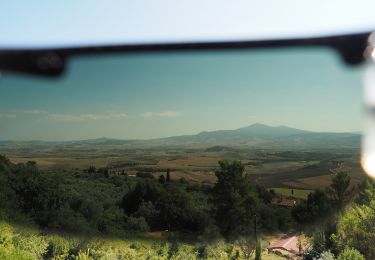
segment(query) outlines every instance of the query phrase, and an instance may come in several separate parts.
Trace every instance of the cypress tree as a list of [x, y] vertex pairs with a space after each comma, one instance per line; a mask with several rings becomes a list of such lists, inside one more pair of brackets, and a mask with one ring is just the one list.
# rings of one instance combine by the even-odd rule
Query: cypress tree
[[170, 180], [170, 171], [168, 167], [166, 175], [167, 177], [166, 178], [166, 182], [170, 182], [171, 178]]

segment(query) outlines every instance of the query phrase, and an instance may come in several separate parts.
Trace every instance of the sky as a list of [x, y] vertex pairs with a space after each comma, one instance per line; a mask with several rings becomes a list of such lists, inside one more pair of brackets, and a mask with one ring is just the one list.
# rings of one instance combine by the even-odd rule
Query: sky
[[33, 76], [15, 75], [3, 73], [0, 79], [0, 140], [77, 140], [104, 137], [126, 139], [145, 139], [187, 134], [195, 134], [201, 131], [224, 129], [234, 129], [257, 123], [262, 123], [274, 126], [283, 125], [307, 130], [343, 132], [360, 130], [362, 114], [362, 67], [350, 67], [342, 63], [339, 57], [334, 51], [322, 48], [314, 49], [291, 48], [274, 50], [209, 51], [180, 53], [117, 54], [105, 56], [90, 56], [76, 57], [69, 62], [68, 70], [63, 77], [56, 79], [49, 79]]
[[138, 0], [134, 1], [126, 0], [84, 0], [80, 1], [72, 0], [59, 1], [39, 0], [28, 1], [12, 0], [5, 0], [1, 2], [0, 29], [0, 48], [33, 48], [107, 44], [151, 43], [158, 42], [187, 42], [225, 40], [241, 40], [279, 38], [302, 37], [345, 33], [363, 31], [370, 31], [375, 29], [375, 17], [373, 13], [375, 2], [371, 0], [282, 0], [238, 0], [234, 1], [220, 0], [151, 0]]
[[[233, 129], [259, 122], [275, 126], [282, 125], [316, 131], [359, 131], [362, 127], [362, 67], [353, 68], [345, 66], [334, 52], [321, 49], [286, 49], [263, 52], [242, 51], [154, 54], [142, 54], [83, 57], [72, 59], [65, 77], [54, 80], [21, 75], [0, 74], [0, 140], [72, 140], [105, 137], [126, 139], [143, 138], [153, 138], [221, 129]], [[0, 49], [33, 49], [37, 48], [172, 42], [195, 42], [309, 37], [368, 31], [375, 29], [374, 0], [333, 0], [329, 1], [269, 0], [260, 1], [240, 0], [229, 2], [225, 0], [194, 0], [184, 1], [166, 0], [148, 1], [144, 0], [130, 1], [80, 1], [70, 0], [53, 2], [44, 0], [26, 1], [2, 1], [0, 20]]]

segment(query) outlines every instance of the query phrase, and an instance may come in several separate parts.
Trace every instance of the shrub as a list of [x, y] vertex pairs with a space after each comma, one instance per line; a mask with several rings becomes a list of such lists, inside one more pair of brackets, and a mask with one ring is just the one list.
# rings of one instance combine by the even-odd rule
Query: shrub
[[353, 248], [349, 248], [347, 247], [339, 254], [337, 259], [340, 260], [365, 260], [365, 257], [357, 250]]
[[5, 260], [29, 260], [36, 259], [19, 249], [15, 248], [11, 246], [7, 247], [5, 247], [2, 245], [0, 245], [0, 259]]
[[48, 246], [48, 242], [45, 239], [45, 238], [36, 234], [24, 234], [20, 233], [22, 234], [16, 234], [13, 239], [13, 242], [15, 247], [27, 252], [34, 258], [37, 259], [41, 259], [43, 255], [46, 251]]
[[231, 255], [233, 248], [233, 246], [228, 244], [226, 244], [222, 241], [220, 241], [214, 245], [209, 245], [206, 247], [206, 251], [207, 259], [229, 259], [230, 254]]
[[209, 242], [211, 243], [215, 241], [216, 240], [220, 239], [222, 237], [220, 231], [220, 230], [217, 226], [213, 224], [209, 224], [204, 230], [204, 231], [200, 237], [199, 236], [200, 240], [201, 240], [205, 242]]
[[68, 257], [71, 249], [74, 248], [78, 247], [80, 241], [72, 239], [67, 239], [61, 236], [53, 235], [55, 236], [51, 236], [47, 237], [48, 245], [44, 254], [43, 253], [43, 258], [46, 259], [64, 259]]
[[149, 231], [150, 228], [149, 227], [144, 217], [128, 217], [126, 220], [126, 222], [125, 229], [131, 231], [137, 231], [144, 232]]
[[207, 246], [205, 244], [202, 244], [198, 245], [195, 249], [197, 253], [199, 258], [203, 258], [203, 259], [207, 258]]
[[169, 249], [168, 253], [168, 257], [169, 259], [178, 252], [179, 248], [179, 243], [175, 240], [173, 240]]
[[0, 223], [0, 245], [4, 246], [5, 247], [12, 245], [13, 235], [14, 237], [14, 231], [11, 225], [4, 223]]
[[89, 251], [80, 251], [76, 257], [73, 259], [78, 260], [89, 260], [94, 258], [90, 257]]
[[160, 257], [167, 257], [168, 255], [169, 248], [168, 244], [164, 242], [165, 243], [163, 243], [160, 245], [158, 250], [157, 251], [157, 255]]
[[325, 251], [323, 252], [322, 252], [320, 256], [320, 260], [335, 260], [335, 256], [329, 251]]

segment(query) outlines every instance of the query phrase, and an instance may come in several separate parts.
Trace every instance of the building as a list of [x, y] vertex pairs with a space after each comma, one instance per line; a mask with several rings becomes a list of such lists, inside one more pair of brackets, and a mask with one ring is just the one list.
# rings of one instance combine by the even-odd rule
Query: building
[[282, 198], [274, 198], [271, 200], [271, 204], [274, 205], [282, 207], [291, 208], [295, 207], [296, 205], [296, 200], [294, 199], [285, 198], [281, 197]]

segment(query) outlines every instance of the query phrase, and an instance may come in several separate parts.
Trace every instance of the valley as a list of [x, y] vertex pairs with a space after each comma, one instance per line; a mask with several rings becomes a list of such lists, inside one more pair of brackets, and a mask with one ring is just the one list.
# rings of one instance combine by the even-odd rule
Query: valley
[[146, 140], [123, 140], [103, 138], [79, 141], [53, 142], [31, 141], [26, 142], [8, 141], [0, 142], [0, 154], [6, 154], [13, 163], [24, 163], [28, 161], [35, 161], [42, 170], [55, 172], [81, 170], [87, 169], [91, 166], [108, 169], [111, 175], [126, 174], [134, 177], [138, 172], [151, 174], [157, 178], [169, 169], [171, 173], [171, 178], [176, 180], [183, 179], [190, 182], [197, 182], [212, 185], [216, 182], [215, 171], [220, 160], [240, 160], [245, 166], [245, 172], [255, 183], [268, 188], [290, 188], [311, 190], [328, 186], [332, 173], [340, 170], [348, 172], [355, 185], [366, 178], [359, 164], [359, 153], [360, 135], [353, 133], [323, 133], [311, 132], [282, 126], [274, 127], [259, 124], [249, 126], [235, 130], [225, 130], [209, 132], [202, 132], [196, 135], [170, 137], [166, 138]]

